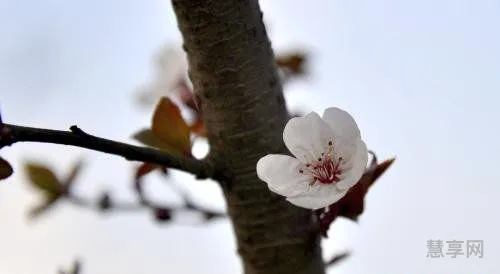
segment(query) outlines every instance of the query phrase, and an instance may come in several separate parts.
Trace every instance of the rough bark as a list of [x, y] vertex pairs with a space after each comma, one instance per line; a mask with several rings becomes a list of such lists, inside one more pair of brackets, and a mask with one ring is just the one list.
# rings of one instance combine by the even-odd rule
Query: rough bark
[[270, 192], [265, 184], [257, 178], [255, 168], [257, 160], [265, 154], [286, 152], [282, 137], [282, 132], [288, 118], [288, 115], [270, 43], [262, 19], [262, 13], [256, 0], [173, 0], [173, 5], [184, 41], [184, 47], [188, 56], [190, 68], [190, 75], [195, 91], [200, 97], [203, 112], [211, 148], [210, 158], [221, 173], [220, 182], [227, 201], [228, 211], [232, 221], [237, 241], [238, 251], [241, 256], [245, 274], [271, 274], [284, 273], [321, 274], [325, 273], [318, 236], [315, 229], [315, 219], [310, 211], [293, 206], [280, 197]]

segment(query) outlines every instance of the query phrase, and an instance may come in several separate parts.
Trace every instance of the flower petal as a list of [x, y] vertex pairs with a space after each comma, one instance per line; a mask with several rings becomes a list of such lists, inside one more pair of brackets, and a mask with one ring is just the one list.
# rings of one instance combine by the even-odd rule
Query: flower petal
[[296, 117], [289, 120], [285, 127], [283, 134], [284, 143], [293, 155], [303, 162], [305, 163], [309, 163], [321, 156], [321, 153], [325, 152], [328, 145], [328, 142], [333, 140], [334, 134], [332, 130], [328, 124], [320, 118], [318, 114], [314, 112], [312, 112], [303, 117]]
[[325, 110], [323, 116], [323, 120], [331, 127], [333, 132], [335, 136], [333, 144], [336, 157], [342, 157], [344, 161], [349, 161], [353, 158], [357, 148], [357, 141], [361, 138], [359, 129], [354, 119], [350, 114], [345, 111], [338, 108], [333, 107]]
[[343, 197], [344, 197], [347, 192], [346, 190], [341, 190], [337, 189], [334, 185], [323, 185], [319, 184], [312, 187], [311, 186], [311, 190], [304, 195], [299, 195], [286, 198], [289, 202], [297, 206], [312, 209], [316, 209], [323, 208], [335, 203]]
[[336, 184], [336, 187], [341, 190], [346, 190], [350, 188], [356, 184], [360, 179], [364, 173], [367, 164], [368, 158], [368, 154], [366, 144], [360, 139], [358, 139], [357, 144], [357, 149], [355, 154], [353, 158], [346, 164], [351, 167], [347, 169], [344, 174], [343, 173], [344, 178]]
[[292, 157], [285, 155], [271, 154], [263, 157], [257, 162], [256, 168], [258, 177], [263, 181], [267, 183], [270, 190], [283, 196], [291, 196], [303, 194], [308, 190], [309, 184], [312, 180], [312, 176], [299, 173], [302, 163], [298, 160]]
[[342, 137], [349, 140], [356, 140], [360, 136], [360, 132], [356, 122], [352, 116], [347, 112], [336, 107], [332, 107], [325, 110], [322, 118], [329, 124], [335, 133], [338, 137]]

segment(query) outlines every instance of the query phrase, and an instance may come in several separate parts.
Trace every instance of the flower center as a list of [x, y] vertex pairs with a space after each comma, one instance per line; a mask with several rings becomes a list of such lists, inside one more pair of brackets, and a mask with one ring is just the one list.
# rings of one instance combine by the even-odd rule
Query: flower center
[[313, 185], [317, 182], [324, 184], [330, 184], [335, 183], [341, 180], [340, 175], [342, 174], [342, 170], [341, 165], [343, 161], [342, 157], [335, 158], [334, 151], [332, 141], [329, 141], [328, 146], [326, 153], [322, 153], [320, 158], [315, 161], [306, 164], [304, 169], [298, 171], [303, 174], [305, 172], [312, 175], [314, 180], [309, 184]]

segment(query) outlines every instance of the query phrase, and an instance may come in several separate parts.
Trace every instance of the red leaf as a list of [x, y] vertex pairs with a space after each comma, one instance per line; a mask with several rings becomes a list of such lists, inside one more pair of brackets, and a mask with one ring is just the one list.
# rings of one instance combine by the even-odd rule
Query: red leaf
[[153, 171], [157, 169], [159, 169], [165, 174], [167, 174], [167, 168], [156, 164], [144, 162], [137, 168], [134, 179], [135, 178], [137, 180]]
[[170, 209], [166, 208], [162, 208], [158, 207], [159, 208], [154, 208], [153, 210], [155, 218], [158, 222], [168, 222], [172, 217]]
[[163, 97], [158, 104], [153, 115], [151, 129], [143, 129], [133, 135], [133, 138], [140, 142], [149, 146], [155, 147], [170, 153], [191, 156], [191, 150], [190, 129], [189, 127], [181, 115], [179, 108], [167, 97]]
[[391, 158], [379, 164], [376, 168], [373, 175], [373, 181], [377, 180], [392, 164], [395, 160], [395, 158]]
[[206, 130], [203, 122], [201, 118], [202, 117], [197, 117], [197, 118], [193, 124], [190, 127], [191, 132], [201, 137], [206, 137]]
[[154, 134], [159, 137], [165, 142], [171, 146], [186, 154], [190, 154], [191, 145], [190, 140], [190, 131], [188, 126], [182, 117], [179, 109], [171, 100], [166, 97], [163, 97], [157, 106], [157, 107], [153, 116], [152, 125], [151, 129]]
[[377, 159], [373, 153], [372, 162], [356, 185], [352, 187], [344, 197], [340, 200], [326, 209], [320, 209], [315, 211], [318, 218], [320, 231], [323, 236], [327, 237], [327, 232], [330, 226], [336, 218], [340, 216], [345, 217], [354, 221], [357, 221], [358, 217], [364, 212], [364, 201], [366, 194], [375, 181], [381, 176], [394, 161], [396, 159], [390, 159], [385, 161], [380, 164], [377, 164]]
[[278, 56], [276, 59], [276, 63], [279, 67], [292, 75], [301, 75], [305, 74], [304, 65], [307, 58], [306, 54], [299, 52], [293, 54]]
[[7, 178], [13, 174], [13, 169], [9, 162], [4, 159], [0, 157], [0, 180], [6, 179]]

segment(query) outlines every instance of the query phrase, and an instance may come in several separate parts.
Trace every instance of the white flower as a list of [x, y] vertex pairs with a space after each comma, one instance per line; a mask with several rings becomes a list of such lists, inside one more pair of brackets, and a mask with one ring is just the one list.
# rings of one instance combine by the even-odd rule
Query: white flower
[[188, 66], [187, 57], [185, 53], [179, 45], [172, 45], [168, 44], [163, 46], [153, 57], [154, 67], [154, 75], [152, 80], [148, 83], [141, 86], [137, 89], [139, 103], [150, 106], [156, 104], [159, 99], [164, 96], [180, 97], [178, 93], [182, 87], [181, 83], [185, 83], [192, 91], [192, 85], [188, 76]]
[[324, 113], [322, 119], [317, 113], [312, 112], [305, 116], [290, 119], [285, 128], [283, 134], [284, 143], [290, 151], [296, 158], [286, 155], [272, 154], [262, 157], [258, 162], [256, 167], [258, 176], [261, 180], [267, 183], [270, 190], [285, 197], [294, 205], [306, 208], [315, 209], [326, 207], [340, 200], [347, 192], [353, 186], [357, 183], [363, 174], [368, 160], [368, 155], [366, 145], [361, 139], [358, 127], [351, 115], [339, 108], [328, 108]]

